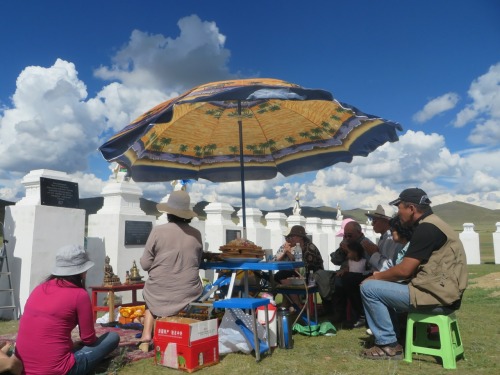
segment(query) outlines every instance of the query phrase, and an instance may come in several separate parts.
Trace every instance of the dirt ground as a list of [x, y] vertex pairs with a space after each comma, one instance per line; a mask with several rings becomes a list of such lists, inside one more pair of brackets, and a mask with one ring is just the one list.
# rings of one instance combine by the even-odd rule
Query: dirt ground
[[[480, 288], [487, 289], [500, 288], [500, 272], [496, 272], [498, 273], [493, 273], [473, 279], [469, 280], [469, 288]], [[497, 290], [492, 293], [493, 296], [500, 296], [500, 291]]]

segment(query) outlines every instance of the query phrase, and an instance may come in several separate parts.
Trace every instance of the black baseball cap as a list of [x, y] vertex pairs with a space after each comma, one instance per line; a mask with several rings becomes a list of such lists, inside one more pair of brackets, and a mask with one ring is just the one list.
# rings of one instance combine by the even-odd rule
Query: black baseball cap
[[402, 191], [397, 199], [390, 202], [388, 204], [397, 206], [401, 202], [405, 202], [412, 203], [420, 205], [429, 205], [432, 203], [428, 197], [425, 191], [419, 188], [409, 188]]

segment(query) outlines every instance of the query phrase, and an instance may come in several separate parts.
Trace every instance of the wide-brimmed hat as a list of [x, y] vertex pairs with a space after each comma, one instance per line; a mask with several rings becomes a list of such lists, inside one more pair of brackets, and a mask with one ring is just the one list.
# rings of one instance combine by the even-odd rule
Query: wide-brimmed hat
[[90, 261], [87, 253], [81, 245], [67, 245], [62, 247], [57, 251], [56, 256], [55, 265], [52, 271], [52, 275], [59, 276], [68, 276], [79, 275], [94, 266], [94, 262]]
[[294, 235], [299, 236], [305, 238], [307, 238], [307, 235], [304, 227], [300, 225], [295, 225], [293, 226], [292, 226], [289, 232], [285, 234], [284, 233], [285, 237], [293, 236]]
[[402, 202], [406, 202], [421, 205], [429, 205], [432, 203], [428, 197], [426, 192], [419, 188], [408, 188], [401, 192], [398, 198], [388, 204], [397, 206]]
[[347, 223], [355, 221], [355, 220], [351, 218], [347, 218], [343, 220], [341, 224], [341, 228], [336, 234], [337, 237], [343, 237], [344, 233], [344, 229]]
[[184, 219], [190, 219], [198, 216], [190, 207], [190, 199], [189, 194], [185, 191], [182, 190], [172, 191], [166, 203], [159, 203], [157, 206], [158, 211], [163, 212], [169, 213]]
[[386, 215], [385, 216], [385, 211], [382, 205], [378, 205], [376, 209], [373, 213], [365, 213], [365, 215], [371, 219], [378, 218], [386, 220], [390, 220], [392, 218]]

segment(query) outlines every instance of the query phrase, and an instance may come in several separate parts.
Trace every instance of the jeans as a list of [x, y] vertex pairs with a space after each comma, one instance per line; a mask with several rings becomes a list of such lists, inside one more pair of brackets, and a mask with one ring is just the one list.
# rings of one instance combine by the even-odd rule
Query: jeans
[[101, 335], [93, 345], [89, 346], [84, 346], [74, 352], [76, 362], [68, 373], [67, 375], [83, 375], [88, 374], [93, 371], [102, 360], [118, 347], [120, 339], [119, 335], [115, 332], [106, 332], [105, 334]]
[[410, 309], [410, 298], [408, 285], [395, 282], [376, 280], [367, 280], [361, 286], [361, 295], [367, 322], [375, 338], [375, 344], [382, 346], [397, 342], [397, 329], [398, 325], [396, 312], [408, 312]]

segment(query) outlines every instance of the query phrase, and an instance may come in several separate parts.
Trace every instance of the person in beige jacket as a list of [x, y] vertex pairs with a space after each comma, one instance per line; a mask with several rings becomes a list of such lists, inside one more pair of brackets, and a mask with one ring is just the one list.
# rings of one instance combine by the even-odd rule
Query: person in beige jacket
[[403, 225], [413, 228], [413, 233], [408, 250], [400, 263], [382, 272], [375, 272], [361, 284], [361, 294], [367, 321], [375, 339], [375, 345], [362, 353], [363, 357], [371, 359], [403, 359], [403, 347], [397, 342], [396, 312], [406, 312], [416, 309], [432, 309], [439, 307], [445, 310], [455, 310], [459, 308], [468, 281], [466, 255], [458, 234], [447, 224], [434, 214], [430, 206], [431, 202], [426, 193], [420, 188], [411, 188], [403, 191], [398, 198], [389, 203], [398, 207], [398, 215]]
[[197, 215], [190, 209], [190, 198], [187, 192], [183, 190], [178, 190], [171, 193], [166, 203], [157, 204], [158, 211], [167, 213], [168, 223], [156, 226], [152, 229], [145, 246], [144, 252], [140, 260], [141, 268], [149, 273], [143, 291], [143, 295], [146, 307], [144, 326], [140, 346], [141, 351], [149, 351], [152, 336], [154, 318], [176, 315], [189, 304], [200, 297], [203, 289], [199, 273], [199, 269], [202, 259], [203, 249], [201, 233], [195, 228], [189, 225], [191, 219]]

